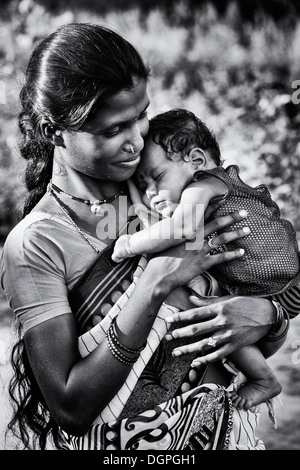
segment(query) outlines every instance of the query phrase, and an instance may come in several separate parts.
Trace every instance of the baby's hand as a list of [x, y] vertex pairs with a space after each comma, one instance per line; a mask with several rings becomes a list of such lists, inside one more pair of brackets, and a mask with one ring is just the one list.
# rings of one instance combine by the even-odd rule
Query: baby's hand
[[125, 259], [131, 257], [135, 256], [135, 254], [131, 251], [129, 241], [131, 236], [129, 235], [121, 235], [117, 240], [115, 244], [114, 251], [112, 255], [112, 260], [117, 263], [119, 263]]

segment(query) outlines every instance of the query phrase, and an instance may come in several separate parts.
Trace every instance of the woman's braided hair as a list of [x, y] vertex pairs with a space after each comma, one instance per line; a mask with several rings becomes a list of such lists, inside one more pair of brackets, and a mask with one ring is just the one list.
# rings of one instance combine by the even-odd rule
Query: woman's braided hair
[[20, 94], [22, 110], [19, 116], [19, 125], [22, 135], [20, 146], [21, 155], [27, 160], [25, 179], [28, 195], [24, 205], [23, 216], [29, 213], [45, 192], [48, 183], [51, 177], [54, 146], [45, 139], [40, 126], [42, 118], [48, 120], [50, 125], [63, 130], [76, 130], [80, 128], [96, 107], [104, 106], [107, 99], [122, 89], [129, 89], [134, 85], [133, 78], [148, 79], [149, 71], [134, 47], [118, 34], [110, 29], [97, 25], [82, 23], [73, 23], [61, 27], [55, 32], [51, 34], [38, 45], [33, 52], [27, 68], [25, 76], [26, 80]]
[[[135, 48], [126, 40], [117, 33], [103, 26], [85, 23], [72, 23], [63, 26], [40, 42], [31, 55], [25, 75], [25, 83], [20, 93], [21, 111], [19, 117], [19, 128], [21, 132], [20, 151], [22, 156], [27, 162], [25, 176], [27, 195], [23, 208], [23, 218], [27, 215], [45, 193], [52, 174], [54, 146], [46, 140], [41, 129], [42, 120], [48, 121], [50, 126], [62, 130], [78, 130], [93, 112], [106, 104], [109, 98], [123, 89], [131, 89], [134, 85], [134, 78], [148, 80], [150, 71]], [[7, 428], [21, 439], [26, 450], [37, 445], [42, 449], [46, 449], [48, 434], [51, 438], [56, 448], [63, 448], [63, 441], [57, 425], [50, 414], [31, 369], [20, 329], [19, 338], [12, 351], [12, 363], [14, 374], [9, 386], [9, 394], [15, 409], [15, 413]]]

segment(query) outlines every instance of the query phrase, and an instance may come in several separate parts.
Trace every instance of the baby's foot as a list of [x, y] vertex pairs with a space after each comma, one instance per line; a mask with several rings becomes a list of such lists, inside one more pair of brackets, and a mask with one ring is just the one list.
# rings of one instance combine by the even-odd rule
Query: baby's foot
[[266, 402], [272, 398], [276, 396], [281, 392], [282, 388], [280, 384], [274, 375], [269, 376], [255, 380], [249, 380], [242, 386], [236, 391], [229, 392], [229, 395], [233, 403], [237, 408], [241, 409], [248, 410], [252, 407]]

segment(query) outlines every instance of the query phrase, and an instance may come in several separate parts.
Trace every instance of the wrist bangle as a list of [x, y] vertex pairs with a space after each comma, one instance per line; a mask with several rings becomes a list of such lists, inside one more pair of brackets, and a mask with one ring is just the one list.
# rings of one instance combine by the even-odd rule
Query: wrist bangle
[[283, 313], [283, 309], [280, 304], [274, 301], [272, 301], [272, 302], [276, 309], [276, 319], [275, 323], [269, 333], [270, 335], [277, 334], [279, 331], [282, 325], [284, 317]]
[[[287, 333], [289, 327], [290, 321], [289, 317], [285, 309], [277, 302], [272, 300], [273, 305], [275, 306], [276, 312], [276, 319], [274, 324], [267, 336], [264, 338], [268, 341], [276, 341], [282, 339]], [[281, 331], [283, 326], [284, 327], [283, 331]]]
[[146, 343], [141, 347], [137, 349], [132, 349], [127, 347], [120, 342], [116, 329], [116, 318], [118, 317], [116, 317], [112, 320], [111, 325], [109, 330], [110, 332], [110, 334], [115, 344], [120, 348], [126, 352], [132, 354], [138, 354], [145, 348], [146, 344]]

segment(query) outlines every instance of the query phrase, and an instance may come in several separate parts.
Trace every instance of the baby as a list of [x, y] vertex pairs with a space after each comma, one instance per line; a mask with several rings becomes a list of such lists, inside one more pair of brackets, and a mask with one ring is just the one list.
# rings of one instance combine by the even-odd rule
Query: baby
[[[238, 225], [251, 228], [248, 235], [232, 243], [227, 249], [243, 248], [245, 252], [244, 256], [238, 259], [211, 269], [207, 276], [200, 276], [188, 285], [200, 296], [230, 294], [269, 297], [282, 292], [299, 282], [299, 266], [298, 247], [295, 230], [290, 222], [281, 218], [278, 206], [272, 199], [266, 186], [251, 187], [240, 180], [238, 167], [234, 165], [223, 168], [219, 146], [213, 134], [202, 121], [189, 111], [181, 109], [174, 109], [151, 118], [149, 131], [146, 137], [142, 157], [134, 178], [141, 194], [141, 199], [144, 205], [160, 215], [160, 220], [145, 229], [130, 235], [121, 236], [116, 243], [112, 259], [116, 262], [120, 262], [125, 258], [139, 254], [159, 252], [171, 246], [185, 242], [191, 243], [202, 226], [204, 214], [209, 205], [219, 200], [224, 200], [223, 204], [214, 212], [213, 216], [229, 214], [236, 210], [245, 209], [249, 215], [246, 220]], [[257, 345], [251, 345], [231, 354], [229, 358], [247, 378], [246, 384], [230, 396], [239, 409], [249, 409], [253, 406], [266, 402], [280, 393], [281, 387]], [[227, 248], [215, 246], [210, 239], [211, 254]]]

